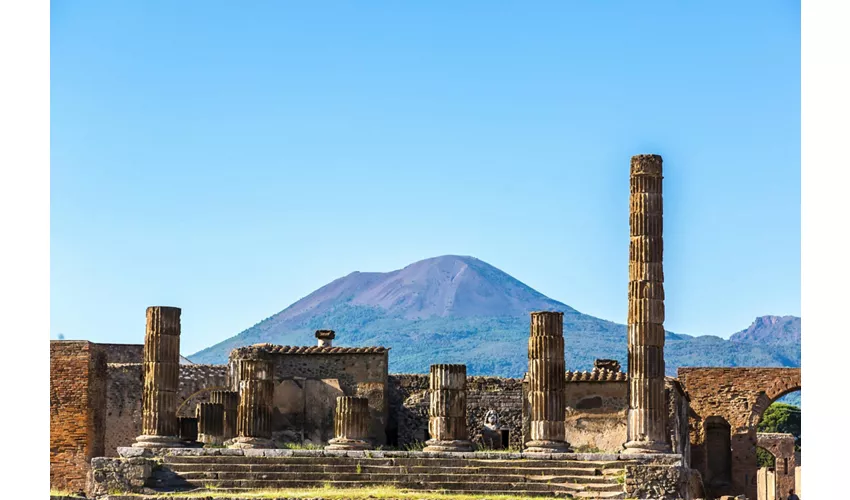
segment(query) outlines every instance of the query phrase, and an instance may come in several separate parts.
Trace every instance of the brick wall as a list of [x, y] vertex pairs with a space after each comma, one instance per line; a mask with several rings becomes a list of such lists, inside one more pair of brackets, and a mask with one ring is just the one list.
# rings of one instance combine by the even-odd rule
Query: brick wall
[[86, 476], [91, 458], [104, 454], [104, 412], [106, 392], [106, 356], [96, 345], [86, 341], [50, 341], [50, 478], [51, 488], [64, 490], [81, 491], [85, 490]]
[[[691, 448], [691, 466], [699, 471], [705, 479], [707, 487], [715, 495], [731, 495], [744, 494], [755, 499], [757, 487], [756, 428], [766, 407], [780, 397], [801, 388], [801, 372], [799, 368], [679, 368], [678, 377], [690, 399], [691, 411], [689, 421]], [[714, 448], [706, 440], [706, 423], [708, 419], [727, 423], [730, 428], [729, 446], [731, 455], [731, 480], [726, 480], [726, 475], [711, 470], [709, 450]]]

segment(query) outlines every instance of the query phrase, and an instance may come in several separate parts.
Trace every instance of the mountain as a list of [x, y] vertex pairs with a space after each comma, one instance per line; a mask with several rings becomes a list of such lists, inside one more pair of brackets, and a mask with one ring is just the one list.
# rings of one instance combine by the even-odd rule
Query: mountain
[[800, 344], [801, 340], [801, 318], [793, 316], [763, 316], [757, 318], [748, 328], [732, 335], [729, 340], [733, 342], [746, 343], [764, 342], [774, 344]]
[[[555, 310], [564, 312], [565, 354], [568, 369], [591, 370], [595, 358], [617, 359], [627, 366], [626, 326], [584, 314], [562, 303], [547, 297], [502, 271], [474, 257], [447, 255], [417, 262], [392, 272], [355, 272], [331, 282], [283, 310], [233, 337], [188, 357], [195, 363], [225, 363], [231, 349], [241, 346], [265, 342], [288, 345], [314, 345], [316, 329], [334, 329], [338, 333], [334, 345], [347, 346], [380, 345], [390, 347], [390, 371], [394, 373], [426, 373], [431, 363], [466, 363], [470, 375], [483, 374], [518, 377], [526, 371], [529, 313], [536, 310]], [[767, 343], [749, 340], [753, 336], [741, 335], [734, 341], [712, 336], [692, 336], [667, 332], [665, 354], [667, 373], [673, 376], [679, 366], [800, 366], [800, 342]], [[752, 328], [757, 339], [768, 334], [765, 327]]]

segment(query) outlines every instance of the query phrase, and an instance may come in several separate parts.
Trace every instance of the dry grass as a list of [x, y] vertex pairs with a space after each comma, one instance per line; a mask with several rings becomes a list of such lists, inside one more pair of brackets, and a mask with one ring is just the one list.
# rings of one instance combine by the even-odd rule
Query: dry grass
[[148, 498], [159, 498], [166, 499], [171, 497], [212, 499], [220, 498], [259, 499], [289, 498], [298, 499], [349, 500], [527, 500], [528, 497], [523, 497], [512, 495], [478, 494], [462, 494], [454, 492], [437, 493], [405, 490], [390, 486], [365, 487], [361, 488], [337, 488], [326, 486], [321, 488], [260, 490], [248, 492], [233, 492], [209, 490], [181, 493], [160, 494]]

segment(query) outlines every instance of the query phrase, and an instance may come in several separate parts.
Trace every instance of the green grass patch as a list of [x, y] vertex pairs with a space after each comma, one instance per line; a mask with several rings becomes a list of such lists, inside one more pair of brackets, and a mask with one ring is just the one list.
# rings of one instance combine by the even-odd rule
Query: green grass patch
[[51, 489], [50, 492], [50, 496], [62, 496], [76, 498], [86, 498], [82, 496], [81, 496], [76, 493], [64, 490]]

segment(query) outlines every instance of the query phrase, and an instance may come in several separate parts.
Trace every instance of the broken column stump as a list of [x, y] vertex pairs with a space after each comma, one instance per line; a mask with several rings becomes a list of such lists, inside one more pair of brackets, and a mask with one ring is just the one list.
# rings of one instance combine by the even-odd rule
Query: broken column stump
[[527, 444], [526, 453], [562, 453], [570, 451], [570, 446], [565, 437], [565, 367], [563, 325], [563, 312], [542, 311], [531, 313], [531, 327], [528, 351], [529, 366], [528, 371], [530, 415], [530, 440]]
[[143, 352], [144, 374], [142, 421], [142, 435], [138, 436], [132, 446], [146, 448], [159, 448], [182, 447], [182, 442], [180, 438], [176, 409], [177, 404], [179, 377], [179, 361], [180, 319], [181, 309], [174, 307], [156, 307], [146, 308], [146, 332]]
[[273, 378], [273, 363], [269, 360], [261, 358], [239, 359], [239, 390], [240, 398], [237, 410], [237, 436], [231, 441], [230, 448], [275, 448], [274, 443], [271, 439], [271, 422], [274, 385]]
[[223, 443], [224, 409], [221, 404], [209, 402], [202, 402], [197, 405], [196, 410], [196, 414], [198, 422], [198, 441], [207, 445], [220, 445]]
[[210, 393], [210, 402], [214, 403], [221, 404], [223, 408], [223, 430], [222, 439], [228, 440], [236, 436], [237, 418], [237, 414], [239, 402], [239, 393], [236, 391], [217, 390]]
[[368, 397], [336, 397], [336, 403], [334, 423], [335, 437], [329, 441], [326, 450], [365, 450], [371, 448], [368, 434], [370, 419], [371, 418], [368, 403]]
[[430, 381], [429, 433], [431, 438], [426, 443], [425, 452], [467, 452], [472, 451], [472, 444], [468, 437], [466, 409], [466, 366], [461, 364], [436, 364], [430, 366]]

